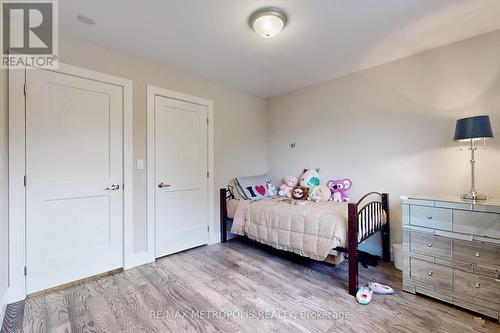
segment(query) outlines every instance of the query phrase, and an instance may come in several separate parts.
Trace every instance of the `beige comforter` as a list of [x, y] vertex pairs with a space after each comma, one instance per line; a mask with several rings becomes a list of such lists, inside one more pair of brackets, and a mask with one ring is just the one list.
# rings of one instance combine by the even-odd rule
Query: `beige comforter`
[[303, 202], [303, 205], [294, 205], [290, 199], [280, 198], [269, 199], [256, 201], [240, 200], [236, 209], [231, 232], [240, 235], [244, 235], [254, 240], [281, 250], [293, 252], [303, 256], [318, 260], [325, 260], [331, 249], [337, 246], [345, 246], [347, 233], [347, 203], [327, 202], [319, 203], [309, 202]]

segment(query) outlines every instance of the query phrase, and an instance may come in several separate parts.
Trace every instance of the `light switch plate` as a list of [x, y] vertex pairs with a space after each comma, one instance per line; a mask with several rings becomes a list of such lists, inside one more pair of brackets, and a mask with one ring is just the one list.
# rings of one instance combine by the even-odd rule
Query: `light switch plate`
[[143, 170], [144, 168], [144, 160], [142, 159], [138, 159], [136, 162], [136, 168], [139, 170]]

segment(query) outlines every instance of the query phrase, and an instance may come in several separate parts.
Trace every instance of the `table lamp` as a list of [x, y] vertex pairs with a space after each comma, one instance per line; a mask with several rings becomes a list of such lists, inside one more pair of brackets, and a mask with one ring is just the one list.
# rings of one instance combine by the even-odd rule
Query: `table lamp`
[[471, 158], [470, 162], [471, 166], [471, 187], [468, 193], [463, 194], [461, 198], [465, 200], [486, 200], [487, 196], [478, 193], [475, 187], [475, 150], [477, 149], [475, 141], [482, 139], [483, 141], [483, 148], [486, 148], [486, 138], [493, 138], [493, 133], [490, 122], [489, 116], [477, 116], [473, 117], [470, 117], [457, 120], [454, 136], [454, 141], [460, 141], [461, 145], [466, 141], [470, 140], [470, 145], [469, 149], [471, 153]]

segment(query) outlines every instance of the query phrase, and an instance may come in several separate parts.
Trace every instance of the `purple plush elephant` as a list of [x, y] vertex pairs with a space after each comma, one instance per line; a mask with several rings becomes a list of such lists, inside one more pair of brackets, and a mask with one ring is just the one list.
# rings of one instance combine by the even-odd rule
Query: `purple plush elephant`
[[353, 182], [349, 179], [340, 179], [338, 180], [332, 180], [328, 181], [327, 185], [328, 187], [331, 191], [332, 192], [331, 201], [342, 202], [348, 202], [349, 198], [347, 194], [347, 190], [351, 188]]

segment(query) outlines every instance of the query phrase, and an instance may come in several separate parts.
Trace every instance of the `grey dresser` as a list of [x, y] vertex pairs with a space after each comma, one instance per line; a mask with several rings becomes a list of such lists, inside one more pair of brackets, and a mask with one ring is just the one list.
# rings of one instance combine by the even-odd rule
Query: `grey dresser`
[[474, 203], [467, 203], [456, 197], [421, 195], [402, 197], [403, 231], [403, 289], [408, 292], [423, 294], [473, 311], [498, 320], [500, 311], [500, 199]]

